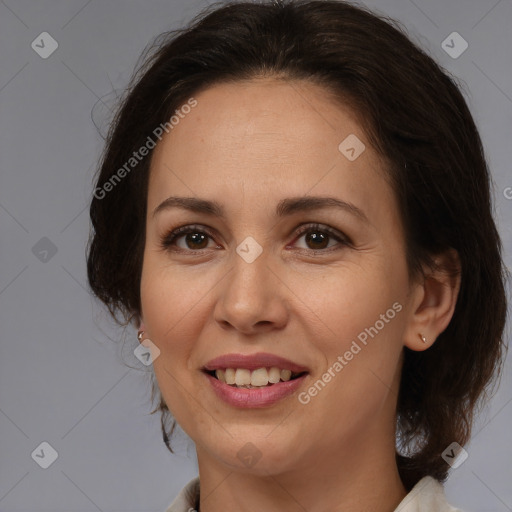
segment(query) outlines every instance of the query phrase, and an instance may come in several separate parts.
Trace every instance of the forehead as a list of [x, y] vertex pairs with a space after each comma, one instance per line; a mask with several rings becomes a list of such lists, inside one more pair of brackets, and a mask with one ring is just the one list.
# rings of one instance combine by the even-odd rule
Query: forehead
[[[217, 84], [195, 95], [197, 105], [180, 119], [167, 138], [174, 140], [174, 144], [169, 144], [165, 151], [178, 155], [180, 146], [194, 143], [208, 150], [210, 158], [215, 158], [220, 151], [225, 159], [226, 152], [247, 154], [247, 158], [258, 155], [262, 158], [261, 145], [277, 159], [276, 164], [293, 164], [304, 153], [320, 156], [327, 150], [329, 155], [337, 157], [339, 141], [351, 133], [357, 133], [361, 139], [365, 138], [355, 113], [347, 106], [332, 101], [330, 91], [305, 81], [288, 81], [273, 79], [257, 79], [249, 81]], [[199, 156], [188, 154], [187, 159]]]
[[[257, 79], [250, 81], [215, 85], [194, 95], [197, 105], [186, 112], [157, 145], [152, 156], [150, 182], [150, 204], [164, 199], [170, 192], [187, 196], [214, 197], [219, 200], [243, 194], [245, 200], [263, 201], [275, 197], [276, 201], [283, 196], [298, 196], [308, 194], [331, 194], [335, 191], [363, 203], [370, 203], [376, 188], [380, 189], [379, 197], [386, 199], [387, 191], [380, 159], [367, 140], [358, 116], [349, 106], [334, 101], [329, 91], [313, 83], [270, 79]], [[353, 141], [359, 139], [366, 148], [355, 160], [349, 160], [339, 149], [344, 140]]]

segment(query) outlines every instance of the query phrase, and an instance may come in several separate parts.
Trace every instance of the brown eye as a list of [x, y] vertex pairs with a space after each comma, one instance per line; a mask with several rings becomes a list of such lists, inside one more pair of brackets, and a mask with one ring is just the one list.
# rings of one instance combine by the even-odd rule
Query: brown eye
[[206, 248], [208, 241], [208, 236], [203, 233], [199, 232], [191, 232], [184, 235], [183, 234], [185, 243], [189, 248], [194, 249], [201, 249]]
[[326, 243], [329, 239], [329, 235], [322, 233], [314, 232], [310, 232], [305, 235], [306, 244], [312, 244], [314, 249], [324, 249], [327, 247]]
[[[167, 249], [167, 250], [174, 246], [183, 251], [199, 251], [208, 248], [208, 239], [212, 239], [212, 235], [206, 230], [193, 226], [184, 226], [171, 231], [168, 235], [164, 237], [161, 244], [162, 248]], [[183, 239], [185, 246], [179, 246], [176, 242], [181, 239]]]
[[[172, 250], [186, 252], [199, 252], [208, 248], [208, 243], [209, 239], [213, 241], [213, 234], [204, 228], [193, 226], [183, 226], [172, 231], [162, 239], [161, 246], [164, 250]], [[304, 237], [306, 247], [302, 248], [311, 252], [329, 252], [331, 249], [336, 250], [337, 246], [348, 246], [352, 244], [347, 237], [336, 231], [328, 227], [317, 224], [301, 226], [294, 244], [294, 246], [299, 239]], [[183, 243], [181, 246], [177, 243], [183, 238]], [[338, 243], [330, 244], [331, 241]]]
[[303, 237], [306, 245], [305, 249], [317, 252], [326, 250], [336, 246], [336, 244], [329, 246], [329, 241], [332, 240], [337, 241], [339, 245], [346, 246], [350, 245], [350, 241], [344, 236], [328, 227], [317, 224], [307, 225], [302, 227], [298, 233], [299, 237], [296, 241]]

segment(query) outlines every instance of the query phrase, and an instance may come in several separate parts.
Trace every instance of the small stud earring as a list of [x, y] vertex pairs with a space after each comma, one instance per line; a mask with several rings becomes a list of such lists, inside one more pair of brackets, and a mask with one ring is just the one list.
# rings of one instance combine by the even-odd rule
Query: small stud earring
[[139, 331], [138, 332], [137, 337], [140, 343], [140, 340], [141, 342], [143, 336], [145, 333], [145, 332], [141, 330]]
[[422, 342], [426, 344], [427, 342], [427, 340], [423, 334], [419, 333], [418, 334], [418, 335], [420, 338]]

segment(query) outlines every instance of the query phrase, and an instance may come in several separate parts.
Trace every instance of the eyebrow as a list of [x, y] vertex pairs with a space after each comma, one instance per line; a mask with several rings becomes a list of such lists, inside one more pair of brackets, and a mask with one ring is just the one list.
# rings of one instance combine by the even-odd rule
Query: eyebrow
[[[304, 196], [283, 199], [276, 205], [275, 216], [280, 217], [290, 216], [295, 213], [328, 208], [335, 208], [340, 209], [355, 216], [361, 220], [369, 224], [369, 220], [363, 211], [353, 204], [334, 197]], [[207, 200], [194, 197], [188, 197], [170, 196], [157, 206], [152, 213], [153, 217], [165, 210], [173, 208], [181, 208], [192, 212], [215, 216], [225, 220], [225, 214], [224, 209], [221, 204], [215, 201]]]

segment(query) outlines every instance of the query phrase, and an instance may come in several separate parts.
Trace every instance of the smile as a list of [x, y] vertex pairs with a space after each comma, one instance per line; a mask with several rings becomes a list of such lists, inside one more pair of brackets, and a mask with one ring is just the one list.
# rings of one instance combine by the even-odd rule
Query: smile
[[234, 353], [221, 355], [209, 361], [201, 369], [215, 395], [228, 405], [240, 408], [257, 408], [268, 407], [285, 398], [295, 393], [303, 383], [310, 370], [305, 366], [275, 354], [261, 352], [253, 354]]
[[248, 389], [266, 387], [282, 382], [287, 382], [295, 379], [307, 372], [293, 372], [287, 369], [281, 369], [277, 367], [268, 368], [263, 367], [252, 371], [248, 369], [244, 369], [240, 368], [236, 369], [232, 368], [212, 370], [208, 373], [220, 381], [234, 387]]

